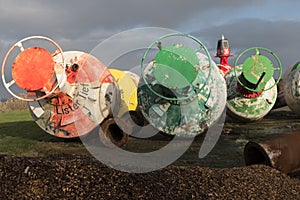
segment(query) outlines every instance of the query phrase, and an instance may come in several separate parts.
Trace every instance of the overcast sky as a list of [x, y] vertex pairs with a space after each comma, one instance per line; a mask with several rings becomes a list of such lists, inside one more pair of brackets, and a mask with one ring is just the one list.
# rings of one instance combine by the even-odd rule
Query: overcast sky
[[[300, 60], [300, 11], [300, 1], [292, 0], [281, 1], [277, 0], [267, 0], [263, 1], [255, 0], [242, 1], [232, 0], [227, 1], [197, 0], [176, 1], [172, 0], [95, 0], [87, 1], [71, 0], [50, 1], [42, 0], [38, 1], [30, 0], [23, 1], [9, 0], [0, 0], [0, 58], [2, 63], [4, 57], [9, 48], [20, 39], [33, 35], [40, 35], [47, 36], [55, 40], [65, 51], [72, 50], [90, 51], [100, 42], [109, 37], [120, 32], [135, 28], [150, 27], [159, 27], [173, 29], [181, 32], [193, 34], [205, 44], [213, 55], [216, 51], [216, 43], [222, 34], [230, 40], [231, 50], [235, 54], [249, 47], [260, 46], [273, 50], [281, 59], [284, 69]], [[6, 92], [0, 87], [2, 97], [7, 96]]]

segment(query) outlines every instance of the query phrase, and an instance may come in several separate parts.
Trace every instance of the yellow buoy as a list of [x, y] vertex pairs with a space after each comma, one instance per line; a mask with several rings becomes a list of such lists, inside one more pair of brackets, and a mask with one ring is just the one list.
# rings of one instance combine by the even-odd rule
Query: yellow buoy
[[127, 71], [123, 71], [115, 69], [110, 69], [110, 72], [113, 76], [118, 86], [118, 87], [120, 94], [121, 101], [120, 102], [119, 110], [117, 116], [120, 117], [126, 112], [136, 110], [138, 104], [137, 101], [137, 85], [139, 80], [139, 76], [131, 72]]

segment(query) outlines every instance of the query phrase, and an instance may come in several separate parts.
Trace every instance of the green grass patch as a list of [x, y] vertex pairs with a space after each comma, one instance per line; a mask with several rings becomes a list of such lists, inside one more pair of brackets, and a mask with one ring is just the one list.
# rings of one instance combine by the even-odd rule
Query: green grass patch
[[30, 139], [26, 139], [19, 137], [5, 136], [0, 138], [0, 153], [5, 154], [16, 154], [20, 155], [24, 152], [25, 152], [29, 151], [31, 146], [35, 145], [37, 141], [35, 141]]
[[33, 120], [28, 110], [22, 111], [0, 112], [0, 154], [6, 154], [24, 156], [22, 155], [31, 156], [40, 156], [53, 154], [70, 153], [81, 154], [82, 152], [86, 152], [80, 140], [68, 139], [64, 139], [53, 136], [49, 134], [40, 128]]
[[33, 121], [30, 114], [28, 110], [24, 110], [20, 111], [12, 111], [0, 112], [0, 124], [3, 123], [11, 122], [26, 121]]

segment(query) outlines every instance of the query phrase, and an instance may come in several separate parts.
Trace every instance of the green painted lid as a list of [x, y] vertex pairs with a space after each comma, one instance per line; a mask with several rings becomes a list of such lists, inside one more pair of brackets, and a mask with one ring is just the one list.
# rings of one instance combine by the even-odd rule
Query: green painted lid
[[166, 87], [171, 88], [183, 88], [189, 85], [191, 85], [197, 76], [198, 73], [195, 66], [199, 64], [199, 60], [195, 52], [190, 48], [186, 46], [177, 44], [173, 45], [162, 47], [156, 55], [154, 61], [155, 65], [153, 71], [155, 77], [158, 82]]
[[247, 87], [248, 87], [258, 92], [263, 90], [263, 89], [268, 81], [273, 77], [274, 71], [273, 64], [271, 60], [265, 56], [257, 54], [247, 58], [243, 64], [242, 69], [242, 71], [243, 75], [246, 80], [246, 82], [242, 83]]

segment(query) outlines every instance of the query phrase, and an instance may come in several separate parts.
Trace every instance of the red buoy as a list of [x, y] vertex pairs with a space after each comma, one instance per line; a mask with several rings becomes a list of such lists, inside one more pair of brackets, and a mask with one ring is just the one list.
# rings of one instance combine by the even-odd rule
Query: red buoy
[[228, 59], [229, 57], [233, 55], [231, 54], [230, 53], [230, 49], [228, 39], [225, 39], [223, 35], [222, 36], [222, 37], [219, 41], [218, 39], [217, 48], [217, 52], [216, 57], [219, 57], [220, 59], [220, 64], [218, 64], [219, 69], [222, 71], [224, 76], [228, 73], [227, 72], [233, 68], [230, 64], [229, 66]]

